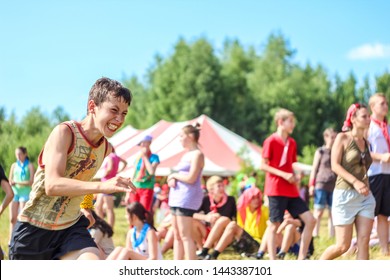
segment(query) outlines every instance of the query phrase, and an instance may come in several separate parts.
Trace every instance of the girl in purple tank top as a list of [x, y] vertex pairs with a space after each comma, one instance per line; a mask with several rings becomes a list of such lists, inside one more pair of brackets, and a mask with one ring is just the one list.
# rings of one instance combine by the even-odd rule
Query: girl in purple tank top
[[201, 178], [204, 165], [204, 154], [199, 150], [198, 143], [200, 132], [198, 123], [197, 126], [188, 125], [183, 128], [180, 134], [180, 142], [186, 151], [176, 169], [176, 172], [168, 176], [167, 181], [170, 188], [169, 199], [169, 205], [171, 209], [172, 217], [172, 224], [174, 232], [174, 260], [180, 260], [185, 258], [191, 260], [196, 258], [196, 249], [194, 241], [192, 237], [192, 231], [193, 215], [199, 208], [202, 202], [203, 196], [203, 192], [201, 186]]

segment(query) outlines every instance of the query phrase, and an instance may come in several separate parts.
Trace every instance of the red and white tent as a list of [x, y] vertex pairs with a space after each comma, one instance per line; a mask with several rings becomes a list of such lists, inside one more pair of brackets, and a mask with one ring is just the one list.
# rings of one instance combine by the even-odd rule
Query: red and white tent
[[[162, 120], [149, 128], [144, 130], [138, 130], [128, 125], [108, 140], [114, 147], [118, 155], [126, 160], [128, 164], [126, 169], [120, 174], [127, 177], [130, 171], [133, 166], [136, 155], [140, 149], [138, 144], [145, 135], [151, 135], [153, 139], [151, 146], [152, 152], [159, 155], [160, 163], [156, 171], [156, 176], [165, 176], [169, 175], [178, 163], [185, 152], [179, 141], [179, 134], [181, 130], [185, 125], [199, 123], [201, 127], [200, 140], [199, 138], [200, 148], [205, 156], [205, 166], [202, 173], [207, 176], [212, 175], [230, 176], [238, 172], [241, 168], [240, 163], [243, 160], [237, 155], [243, 148], [245, 157], [250, 160], [255, 167], [259, 166], [261, 158], [261, 148], [233, 132], [224, 127], [205, 115], [202, 115], [192, 120], [181, 122], [169, 122]], [[95, 176], [99, 179], [101, 171]]]

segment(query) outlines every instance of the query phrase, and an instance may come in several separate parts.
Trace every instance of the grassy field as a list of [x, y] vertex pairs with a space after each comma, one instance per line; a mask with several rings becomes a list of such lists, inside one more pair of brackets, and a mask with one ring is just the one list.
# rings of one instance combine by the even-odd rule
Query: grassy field
[[[116, 218], [116, 222], [114, 230], [114, 241], [116, 246], [124, 246], [128, 225], [125, 216], [125, 210], [123, 207], [115, 208]], [[334, 243], [334, 239], [327, 238], [326, 216], [325, 218], [324, 216], [321, 225], [321, 236], [314, 241], [315, 247], [315, 252], [312, 258], [314, 260], [319, 259], [319, 257], [326, 248], [330, 245]], [[5, 213], [0, 217], [0, 243], [1, 247], [7, 256], [8, 254], [8, 248], [9, 224], [9, 219], [8, 208]], [[239, 255], [234, 252], [231, 248], [227, 248], [220, 256], [219, 259], [226, 260], [235, 260], [246, 259]], [[378, 248], [372, 248], [370, 253], [371, 259], [380, 260], [390, 260], [390, 257], [386, 257], [382, 256]], [[169, 250], [164, 257], [166, 259], [172, 259], [172, 250]], [[355, 259], [357, 256], [352, 256], [348, 257], [342, 257], [338, 259], [346, 260]], [[295, 259], [295, 257], [287, 255], [286, 259]]]

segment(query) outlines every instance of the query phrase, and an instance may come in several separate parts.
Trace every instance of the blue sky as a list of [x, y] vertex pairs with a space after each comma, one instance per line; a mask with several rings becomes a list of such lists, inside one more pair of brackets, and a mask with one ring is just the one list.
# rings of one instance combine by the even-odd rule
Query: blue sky
[[14, 110], [19, 121], [33, 106], [38, 106], [48, 115], [59, 105], [73, 118], [80, 120], [85, 114], [88, 92], [95, 80], [103, 76], [121, 80], [132, 75], [142, 78], [153, 62], [153, 58], [157, 53], [167, 57], [180, 36], [189, 41], [205, 36], [218, 51], [226, 38], [238, 39], [244, 46], [254, 46], [260, 52], [269, 35], [279, 30], [290, 42], [291, 46], [297, 50], [295, 61], [302, 64], [309, 62], [313, 65], [322, 64], [331, 77], [338, 73], [344, 78], [352, 70], [360, 81], [366, 75], [372, 78], [390, 69], [390, 1], [348, 0], [340, 1], [332, 0], [322, 1], [296, 0], [253, 1], [245, 0], [163, 0], [159, 1], [107, 0], [82, 0], [50, 1], [38, 0], [32, 1], [21, 0], [17, 1], [3, 1], [0, 7], [0, 107], [5, 107], [8, 115]]

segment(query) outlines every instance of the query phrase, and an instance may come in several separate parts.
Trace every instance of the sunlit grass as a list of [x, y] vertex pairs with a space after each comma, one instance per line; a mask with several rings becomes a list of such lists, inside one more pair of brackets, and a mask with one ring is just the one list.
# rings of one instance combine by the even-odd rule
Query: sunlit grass
[[[126, 235], [128, 230], [128, 224], [125, 215], [125, 208], [121, 207], [115, 209], [116, 219], [113, 238], [116, 246], [125, 246]], [[320, 237], [314, 240], [315, 252], [311, 259], [315, 260], [319, 258], [322, 253], [326, 248], [334, 243], [334, 238], [327, 238], [327, 230], [326, 213], [321, 222]], [[0, 244], [6, 255], [6, 259], [8, 259], [8, 245], [9, 223], [9, 214], [7, 209], [0, 218]], [[234, 260], [247, 259], [234, 252], [232, 248], [228, 247], [218, 258], [222, 260]], [[370, 258], [376, 260], [390, 260], [390, 257], [383, 257], [378, 247], [375, 247], [370, 249]], [[170, 250], [165, 254], [164, 259], [172, 259], [173, 255], [172, 250]], [[338, 259], [348, 260], [356, 259], [356, 255], [345, 257], [341, 257]], [[295, 256], [287, 255], [285, 259], [288, 260], [295, 259]]]

